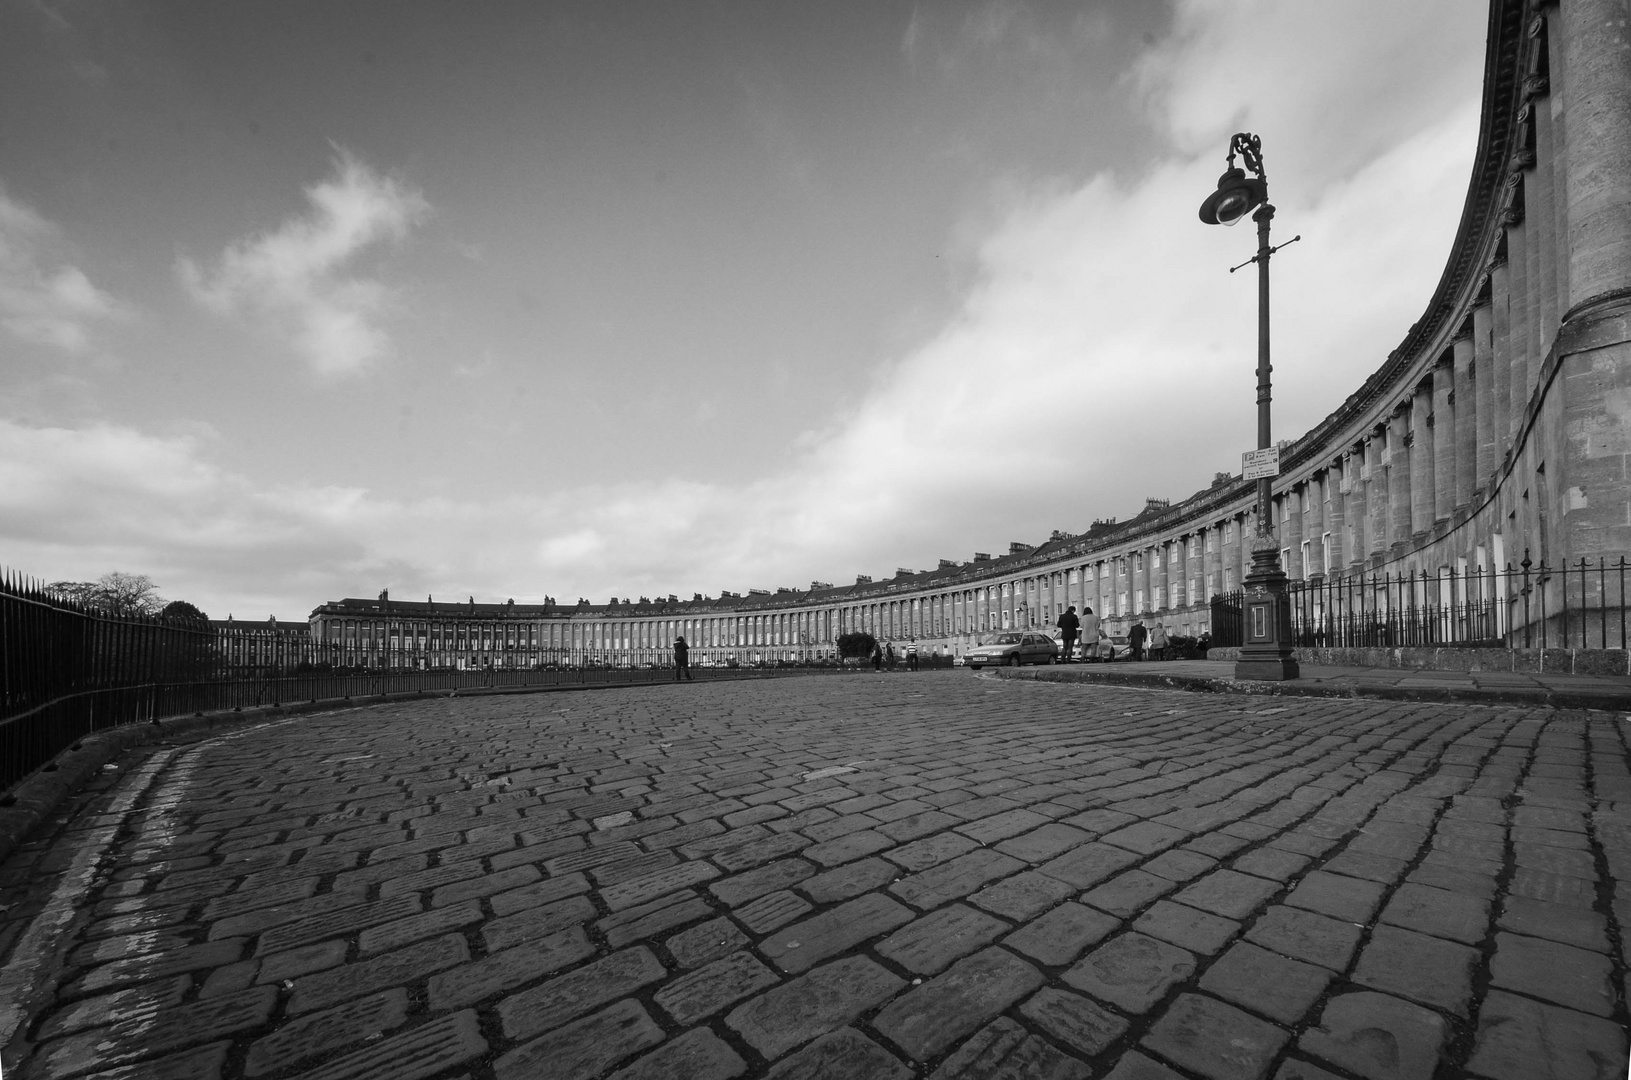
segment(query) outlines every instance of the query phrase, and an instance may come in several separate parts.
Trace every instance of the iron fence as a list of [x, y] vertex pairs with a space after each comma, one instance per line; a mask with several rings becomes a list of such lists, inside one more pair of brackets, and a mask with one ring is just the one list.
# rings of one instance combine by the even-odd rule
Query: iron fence
[[[274, 649], [240, 648], [213, 625], [143, 616], [117, 617], [53, 594], [40, 584], [0, 570], [0, 792], [7, 789], [85, 736], [111, 727], [197, 713], [427, 692], [520, 690], [550, 686], [639, 685], [674, 679], [672, 650], [561, 650], [531, 662], [475, 668], [428, 667], [411, 655], [375, 656], [371, 666], [336, 665], [336, 653], [319, 643], [289, 636]], [[862, 668], [835, 660], [771, 658], [768, 649], [744, 649], [741, 659], [715, 660], [692, 653], [692, 675], [697, 680], [761, 678], [798, 674], [855, 672]], [[950, 667], [952, 657], [920, 656], [921, 668]]]
[[[1402, 574], [1349, 574], [1288, 583], [1293, 644], [1304, 647], [1345, 648], [1446, 647], [1623, 649], [1627, 647], [1626, 558], [1589, 560], [1553, 567], [1531, 561], [1528, 551], [1518, 566], [1460, 569], [1452, 567]], [[1241, 590], [1212, 598], [1213, 645], [1241, 645]]]

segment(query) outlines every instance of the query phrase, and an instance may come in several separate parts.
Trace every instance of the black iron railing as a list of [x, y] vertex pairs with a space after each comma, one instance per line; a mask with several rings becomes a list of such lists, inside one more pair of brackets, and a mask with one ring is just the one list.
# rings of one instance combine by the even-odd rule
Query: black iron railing
[[[1519, 565], [1502, 568], [1447, 568], [1403, 574], [1345, 574], [1289, 583], [1293, 641], [1297, 646], [1336, 648], [1459, 646], [1463, 647], [1617, 649], [1627, 648], [1626, 578], [1631, 566], [1624, 557], [1552, 566], [1531, 561], [1528, 551]], [[1211, 602], [1213, 645], [1241, 644], [1241, 590], [1215, 596]]]
[[[296, 633], [252, 649], [219, 627], [144, 616], [116, 617], [53, 594], [40, 584], [0, 572], [0, 792], [5, 790], [84, 736], [111, 727], [197, 713], [408, 693], [517, 690], [550, 686], [633, 685], [673, 681], [672, 650], [564, 650], [525, 665], [507, 661], [481, 668], [428, 667], [411, 655], [373, 656], [368, 666], [340, 666], [332, 662], [333, 651]], [[768, 659], [769, 649], [743, 649], [739, 660], [692, 654], [692, 675], [697, 680], [761, 678], [795, 674], [856, 672], [863, 667], [831, 660]], [[952, 657], [920, 656], [921, 668], [951, 667]]]

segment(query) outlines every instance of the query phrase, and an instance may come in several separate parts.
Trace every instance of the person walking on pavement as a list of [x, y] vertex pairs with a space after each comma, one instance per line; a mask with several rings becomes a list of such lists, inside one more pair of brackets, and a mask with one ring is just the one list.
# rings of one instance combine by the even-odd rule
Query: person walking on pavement
[[682, 675], [685, 680], [693, 680], [688, 659], [689, 648], [684, 636], [678, 636], [674, 644], [675, 674], [675, 681], [681, 681]]
[[1141, 620], [1135, 622], [1128, 634], [1132, 661], [1143, 661], [1144, 644], [1148, 633]]
[[1163, 623], [1158, 622], [1151, 631], [1150, 642], [1151, 657], [1155, 660], [1167, 660], [1169, 643], [1168, 636]]
[[1096, 648], [1101, 636], [1100, 621], [1098, 617], [1090, 606], [1084, 605], [1083, 613], [1080, 618], [1080, 631], [1082, 646], [1082, 657], [1084, 661], [1090, 659], [1096, 652]]
[[872, 664], [875, 672], [880, 672], [882, 668], [883, 654], [881, 645], [875, 641], [871, 655]]
[[1071, 658], [1080, 623], [1074, 605], [1068, 607], [1066, 612], [1058, 619], [1057, 625], [1061, 632], [1062, 642], [1062, 658], [1067, 661]]
[[886, 642], [885, 649], [885, 661], [887, 669], [892, 672], [894, 669], [896, 661], [896, 653], [891, 642]]
[[908, 670], [915, 671], [919, 670], [918, 663], [918, 648], [915, 640], [910, 642], [905, 646], [906, 658], [906, 662]]

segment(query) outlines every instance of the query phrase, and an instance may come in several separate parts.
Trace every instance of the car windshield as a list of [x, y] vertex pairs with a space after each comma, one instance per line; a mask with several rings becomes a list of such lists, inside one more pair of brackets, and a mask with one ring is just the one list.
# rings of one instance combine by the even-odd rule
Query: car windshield
[[1005, 633], [992, 636], [984, 644], [991, 645], [1009, 645], [1022, 643], [1022, 635], [1015, 633]]

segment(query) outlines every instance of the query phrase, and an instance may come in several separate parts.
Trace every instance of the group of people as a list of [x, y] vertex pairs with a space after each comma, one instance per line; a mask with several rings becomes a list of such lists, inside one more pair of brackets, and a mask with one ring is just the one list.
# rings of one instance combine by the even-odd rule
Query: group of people
[[[870, 658], [875, 671], [887, 670], [893, 670], [897, 661], [897, 653], [892, 642], [874, 642], [873, 649]], [[918, 655], [918, 646], [914, 640], [902, 646], [907, 669], [914, 671], [919, 670]]]
[[[1091, 656], [1101, 640], [1107, 636], [1103, 632], [1100, 619], [1089, 606], [1084, 605], [1082, 616], [1077, 616], [1075, 606], [1071, 604], [1056, 622], [1062, 637], [1062, 657], [1068, 660], [1072, 655], [1079, 634], [1081, 641], [1081, 655], [1084, 660]], [[1146, 628], [1141, 621], [1136, 621], [1128, 632], [1128, 643], [1133, 661], [1143, 661], [1147, 643], [1151, 659], [1166, 659], [1170, 648], [1169, 638], [1163, 624], [1158, 622], [1153, 628]]]

